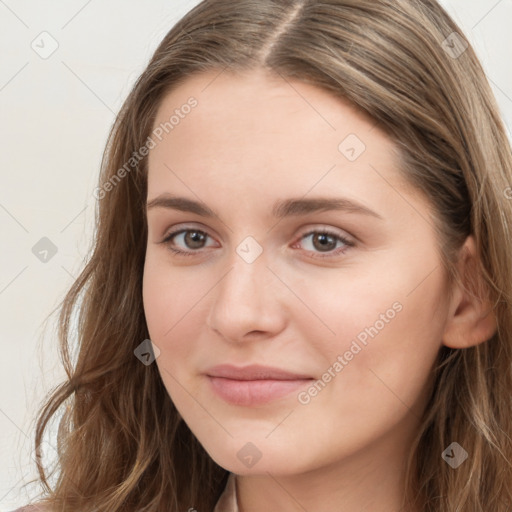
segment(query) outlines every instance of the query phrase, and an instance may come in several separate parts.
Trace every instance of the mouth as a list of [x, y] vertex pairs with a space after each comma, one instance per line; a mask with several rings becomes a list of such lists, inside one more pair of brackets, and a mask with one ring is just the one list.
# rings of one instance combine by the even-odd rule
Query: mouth
[[314, 379], [310, 375], [299, 374], [276, 368], [257, 365], [242, 367], [237, 367], [229, 365], [220, 365], [207, 370], [206, 376], [212, 390], [218, 397], [231, 404], [241, 406], [251, 406], [264, 404], [281, 398], [311, 383]]

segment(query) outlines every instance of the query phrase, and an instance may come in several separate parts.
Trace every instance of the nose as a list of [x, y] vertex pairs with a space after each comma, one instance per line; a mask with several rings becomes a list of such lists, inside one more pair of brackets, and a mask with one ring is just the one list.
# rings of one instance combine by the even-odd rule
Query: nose
[[212, 291], [213, 295], [212, 303], [207, 320], [207, 325], [225, 340], [233, 342], [242, 342], [250, 339], [272, 337], [279, 333], [285, 326], [287, 321], [286, 294], [285, 286], [267, 266], [268, 262], [265, 258], [261, 256], [251, 263], [245, 261], [236, 254], [230, 261], [232, 265]]

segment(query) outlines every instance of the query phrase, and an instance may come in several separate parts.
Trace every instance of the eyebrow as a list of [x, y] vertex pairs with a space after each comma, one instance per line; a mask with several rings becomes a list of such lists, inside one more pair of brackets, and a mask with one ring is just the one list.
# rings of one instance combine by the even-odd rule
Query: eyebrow
[[[356, 213], [374, 217], [383, 220], [382, 216], [376, 212], [361, 204], [346, 198], [317, 197], [315, 198], [292, 198], [284, 200], [279, 200], [274, 203], [272, 210], [272, 216], [279, 219], [292, 216], [301, 216], [317, 212], [332, 211], [344, 211], [350, 213]], [[193, 213], [207, 218], [215, 217], [220, 218], [215, 211], [210, 208], [203, 203], [184, 197], [173, 196], [168, 194], [163, 194], [147, 202], [147, 210], [158, 208], [174, 209], [179, 211]]]

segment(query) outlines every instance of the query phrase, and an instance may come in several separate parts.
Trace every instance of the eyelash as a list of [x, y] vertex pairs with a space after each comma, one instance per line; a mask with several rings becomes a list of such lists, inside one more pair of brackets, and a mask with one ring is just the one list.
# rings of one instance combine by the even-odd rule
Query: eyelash
[[[342, 242], [345, 246], [332, 251], [328, 255], [314, 256], [312, 258], [331, 258], [344, 253], [351, 247], [355, 246], [355, 243], [336, 233], [325, 229], [321, 229], [317, 230], [312, 230], [300, 236], [299, 241], [313, 234], [317, 234], [330, 236]], [[180, 229], [169, 233], [161, 243], [167, 245], [169, 250], [178, 255], [183, 256], [195, 256], [200, 250], [192, 251], [184, 251], [171, 247], [171, 240], [176, 236], [183, 233], [192, 232], [197, 232], [209, 236], [207, 232], [197, 229], [188, 228], [184, 229]]]

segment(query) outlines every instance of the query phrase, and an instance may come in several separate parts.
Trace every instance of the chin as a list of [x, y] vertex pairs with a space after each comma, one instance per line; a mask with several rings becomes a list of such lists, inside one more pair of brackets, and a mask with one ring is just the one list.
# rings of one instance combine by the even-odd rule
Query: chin
[[203, 444], [204, 448], [215, 462], [226, 470], [239, 475], [264, 475], [269, 473], [275, 475], [290, 475], [308, 471], [310, 467], [310, 462], [296, 446], [283, 446], [282, 442], [274, 446], [271, 441], [259, 438], [252, 438], [256, 441], [250, 441], [251, 435], [242, 439], [233, 438], [223, 444], [217, 443], [211, 446]]

